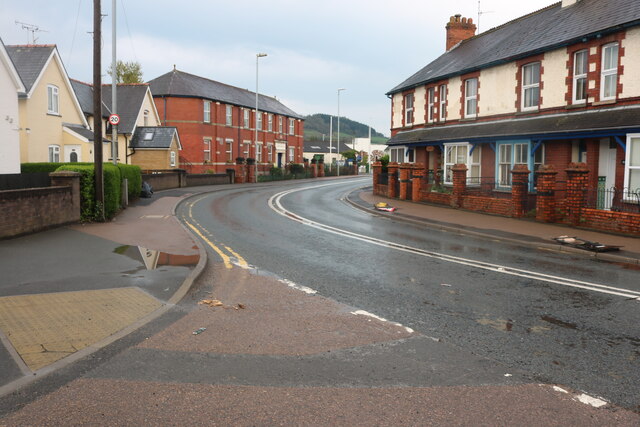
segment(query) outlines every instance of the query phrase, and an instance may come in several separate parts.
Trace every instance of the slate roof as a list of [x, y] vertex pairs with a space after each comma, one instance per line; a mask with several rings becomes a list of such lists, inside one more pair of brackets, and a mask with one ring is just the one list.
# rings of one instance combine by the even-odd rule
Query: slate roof
[[[117, 86], [117, 112], [121, 120], [118, 126], [118, 133], [123, 134], [132, 134], [135, 128], [137, 119], [142, 107], [146, 93], [149, 88], [149, 84], [122, 84]], [[102, 96], [103, 102], [111, 112], [112, 100], [112, 85], [102, 85]]]
[[503, 139], [529, 138], [536, 139], [564, 139], [569, 135], [584, 134], [618, 135], [625, 134], [632, 130], [640, 131], [640, 106], [631, 106], [598, 110], [590, 110], [572, 113], [548, 115], [517, 119], [511, 119], [424, 128], [399, 133], [388, 141], [388, 145], [426, 145], [453, 142], [474, 142], [493, 141]]
[[[173, 96], [194, 97], [227, 103], [248, 108], [255, 108], [255, 92], [240, 88], [180, 71], [174, 70], [150, 81], [151, 91], [154, 96]], [[258, 109], [262, 111], [300, 119], [304, 118], [296, 113], [274, 98], [259, 94]]]
[[56, 45], [7, 45], [6, 49], [14, 64], [16, 69], [22, 80], [27, 94], [30, 91], [44, 67], [50, 57], [56, 49]]
[[[91, 84], [86, 83], [72, 79], [70, 79], [73, 88], [82, 110], [85, 115], [93, 115], [93, 89]], [[109, 108], [103, 102], [102, 115], [105, 118], [109, 116], [110, 112]]]
[[[303, 152], [308, 153], [321, 153], [319, 154], [329, 153], [329, 141], [304, 141], [304, 148]], [[340, 153], [352, 149], [352, 145], [347, 144], [341, 139], [340, 144], [340, 148], [337, 152]], [[332, 153], [336, 153], [336, 150], [337, 141], [332, 141]]]
[[[64, 127], [65, 127], [85, 138], [89, 141], [92, 142], [94, 141], [94, 131], [90, 129], [88, 129], [80, 125], [69, 124], [65, 124]], [[111, 140], [106, 138], [103, 138], [103, 143], [111, 142]]]
[[431, 82], [485, 68], [555, 49], [580, 41], [585, 37], [590, 38], [616, 31], [622, 28], [640, 25], [640, 0], [582, 0], [575, 4], [564, 8], [558, 3], [507, 23], [466, 40], [441, 56], [389, 91], [388, 95]]
[[[170, 149], [173, 138], [177, 135], [177, 127], [137, 127], [130, 141], [130, 147], [140, 149]], [[149, 139], [145, 138], [148, 134], [152, 137]]]

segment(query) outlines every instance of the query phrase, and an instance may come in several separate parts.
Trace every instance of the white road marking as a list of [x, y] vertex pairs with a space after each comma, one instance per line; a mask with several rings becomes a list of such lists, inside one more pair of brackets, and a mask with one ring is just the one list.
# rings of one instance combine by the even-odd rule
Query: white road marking
[[285, 279], [280, 279], [279, 281], [294, 289], [304, 292], [311, 295], [316, 295], [317, 291], [311, 288], [301, 285], [299, 285], [289, 280]]
[[386, 319], [371, 313], [364, 310], [357, 310], [352, 312], [351, 313], [351, 314], [356, 315], [361, 315], [373, 318], [382, 322], [386, 322], [403, 328], [409, 333], [414, 333], [414, 330], [399, 323], [395, 322], [390, 322], [390, 321]]
[[585, 404], [587, 404], [597, 408], [607, 405], [607, 402], [601, 399], [597, 398], [595, 398], [586, 394], [582, 394], [576, 397], [577, 400]]
[[568, 392], [568, 391], [562, 388], [557, 386], [553, 386], [553, 388], [555, 391], [567, 394]]
[[640, 291], [636, 291], [557, 276], [485, 262], [445, 254], [421, 249], [356, 233], [304, 218], [284, 208], [281, 203], [281, 199], [286, 195], [296, 192], [329, 186], [343, 184], [341, 181], [332, 183], [287, 190], [273, 195], [268, 202], [271, 209], [283, 216], [307, 226], [330, 233], [384, 247], [435, 259], [514, 276], [526, 278], [569, 287], [578, 288], [601, 293], [619, 296], [640, 301]]

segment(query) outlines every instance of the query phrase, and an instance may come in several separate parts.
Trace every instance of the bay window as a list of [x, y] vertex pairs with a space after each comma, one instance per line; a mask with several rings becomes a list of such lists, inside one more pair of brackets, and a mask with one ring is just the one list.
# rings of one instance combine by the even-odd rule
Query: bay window
[[453, 176], [452, 167], [456, 164], [463, 164], [467, 166], [467, 184], [479, 184], [481, 169], [480, 165], [481, 159], [481, 146], [473, 146], [467, 143], [456, 143], [454, 144], [445, 144], [444, 173], [444, 184], [453, 184]]

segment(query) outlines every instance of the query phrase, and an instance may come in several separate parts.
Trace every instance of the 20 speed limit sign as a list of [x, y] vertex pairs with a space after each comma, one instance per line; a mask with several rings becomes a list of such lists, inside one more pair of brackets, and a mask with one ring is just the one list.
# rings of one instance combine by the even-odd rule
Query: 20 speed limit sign
[[120, 121], [120, 116], [116, 114], [111, 114], [109, 117], [109, 122], [113, 125], [118, 125]]

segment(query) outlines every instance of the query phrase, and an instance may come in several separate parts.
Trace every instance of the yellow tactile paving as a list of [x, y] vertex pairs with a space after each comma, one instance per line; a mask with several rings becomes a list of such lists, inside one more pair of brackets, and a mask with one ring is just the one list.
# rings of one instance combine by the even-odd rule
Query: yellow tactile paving
[[35, 371], [113, 334], [160, 307], [162, 303], [136, 288], [111, 289], [0, 297], [0, 328], [29, 368]]

